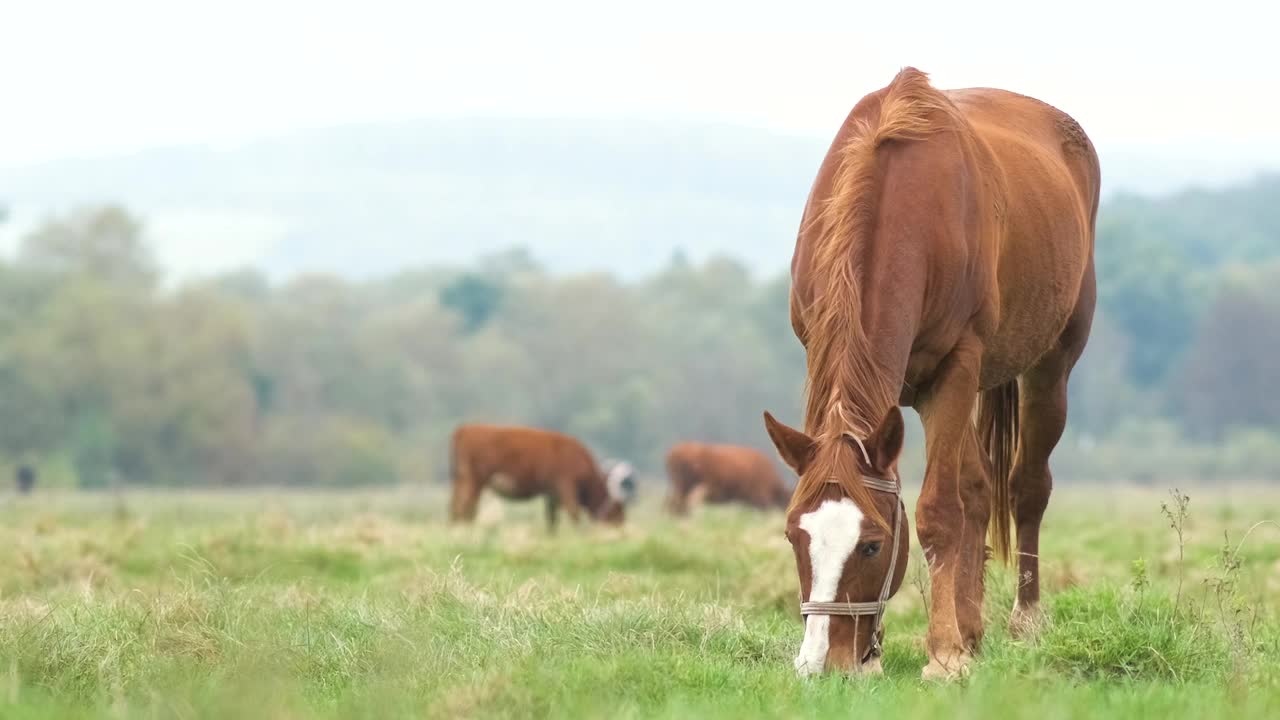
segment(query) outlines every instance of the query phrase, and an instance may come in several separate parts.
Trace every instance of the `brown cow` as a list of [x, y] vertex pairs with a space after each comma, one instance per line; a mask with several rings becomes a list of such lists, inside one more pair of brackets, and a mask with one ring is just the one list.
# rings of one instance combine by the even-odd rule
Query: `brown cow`
[[621, 475], [631, 472], [625, 463], [615, 464], [607, 477], [598, 467], [591, 453], [576, 439], [561, 433], [531, 428], [484, 425], [463, 425], [456, 429], [451, 439], [451, 471], [452, 493], [450, 517], [453, 522], [469, 522], [474, 520], [482, 491], [487, 487], [506, 499], [526, 500], [540, 495], [546, 498], [546, 515], [549, 528], [555, 529], [561, 505], [576, 524], [584, 507], [593, 519], [611, 524], [621, 524], [624, 518], [623, 497], [609, 486], [626, 486], [630, 479]]
[[719, 503], [740, 502], [761, 509], [786, 506], [791, 494], [774, 464], [766, 455], [752, 448], [729, 445], [684, 442], [673, 447], [667, 455], [666, 465], [672, 491], [667, 502], [668, 507], [674, 514], [686, 514], [690, 509], [691, 501], [695, 505], [701, 502]]

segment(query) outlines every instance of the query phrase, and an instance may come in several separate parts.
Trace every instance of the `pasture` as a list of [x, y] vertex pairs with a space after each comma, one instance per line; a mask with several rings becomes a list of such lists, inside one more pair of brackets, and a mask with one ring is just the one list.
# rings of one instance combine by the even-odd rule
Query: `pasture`
[[1011, 570], [991, 564], [987, 575], [988, 638], [969, 678], [950, 684], [922, 684], [925, 572], [914, 548], [906, 584], [889, 605], [884, 677], [797, 679], [791, 665], [800, 640], [795, 571], [780, 514], [711, 507], [687, 520], [670, 519], [659, 510], [660, 484], [653, 482], [621, 530], [565, 525], [555, 537], [544, 532], [540, 503], [502, 504], [487, 498], [474, 528], [446, 526], [446, 495], [436, 489], [333, 493], [50, 495], [0, 499], [0, 718], [452, 717], [1026, 717], [1280, 718], [1280, 529], [1254, 523], [1280, 517], [1280, 489], [1190, 486], [1189, 518], [1177, 523], [1177, 507], [1164, 490], [1071, 485], [1056, 492], [1045, 523], [1042, 548], [1048, 623], [1037, 642], [1013, 642], [1003, 628], [1014, 594]]

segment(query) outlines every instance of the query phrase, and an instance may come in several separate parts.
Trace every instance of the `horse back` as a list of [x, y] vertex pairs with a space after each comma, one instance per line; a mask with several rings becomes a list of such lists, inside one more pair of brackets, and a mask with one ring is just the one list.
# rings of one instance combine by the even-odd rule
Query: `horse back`
[[979, 143], [979, 167], [994, 178], [998, 190], [998, 249], [994, 255], [998, 288], [996, 324], [986, 341], [981, 386], [988, 388], [1010, 381], [1053, 345], [1080, 303], [1083, 286], [1092, 269], [1095, 221], [1100, 191], [1100, 170], [1095, 148], [1078, 123], [1067, 114], [1039, 100], [1003, 90], [980, 88], [946, 92], [970, 124]]

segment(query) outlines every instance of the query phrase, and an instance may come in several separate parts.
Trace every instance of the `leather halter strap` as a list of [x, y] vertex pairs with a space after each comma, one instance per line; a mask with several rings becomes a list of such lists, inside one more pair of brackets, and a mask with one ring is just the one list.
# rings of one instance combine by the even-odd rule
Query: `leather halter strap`
[[[893, 495], [895, 500], [894, 523], [893, 533], [890, 540], [893, 546], [888, 571], [882, 586], [878, 600], [863, 602], [802, 602], [800, 608], [802, 616], [817, 615], [835, 615], [857, 617], [874, 615], [872, 647], [873, 652], [880, 652], [880, 627], [895, 574], [898, 557], [898, 537], [901, 530], [902, 505], [901, 500], [901, 486], [899, 480], [863, 475], [862, 480], [864, 485], [870, 489]], [[831, 478], [827, 483], [838, 484], [838, 480]]]

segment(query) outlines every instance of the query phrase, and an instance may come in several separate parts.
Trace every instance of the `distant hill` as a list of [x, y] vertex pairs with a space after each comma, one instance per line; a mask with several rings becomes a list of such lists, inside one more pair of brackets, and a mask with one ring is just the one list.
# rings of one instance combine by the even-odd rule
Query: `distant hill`
[[[0, 168], [0, 202], [10, 206], [10, 221], [0, 232], [4, 247], [45, 214], [90, 202], [120, 202], [145, 218], [163, 264], [184, 274], [252, 263], [276, 277], [315, 270], [365, 278], [424, 263], [464, 263], [478, 255], [523, 244], [552, 270], [609, 269], [629, 276], [663, 265], [677, 249], [695, 259], [726, 252], [761, 270], [776, 271], [787, 264], [804, 198], [830, 138], [785, 136], [744, 127], [667, 122], [487, 118], [431, 120], [352, 126], [292, 133], [236, 146], [159, 148], [122, 156], [65, 160], [24, 168]], [[1164, 191], [1194, 184], [1219, 185], [1249, 175], [1252, 161], [1194, 160], [1122, 152], [1102, 158], [1108, 190]]]

